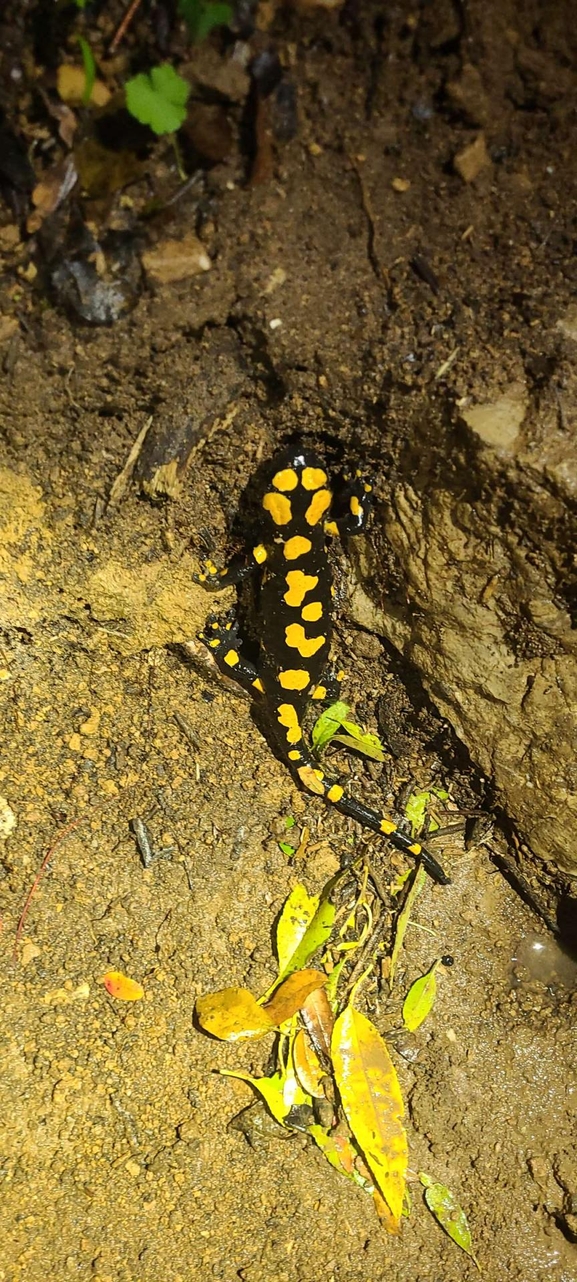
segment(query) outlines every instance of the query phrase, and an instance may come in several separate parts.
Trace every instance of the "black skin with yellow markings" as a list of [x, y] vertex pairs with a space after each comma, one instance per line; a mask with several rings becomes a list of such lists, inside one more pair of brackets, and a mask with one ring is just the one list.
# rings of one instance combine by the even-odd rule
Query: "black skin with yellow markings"
[[236, 679], [258, 699], [282, 756], [295, 779], [310, 792], [321, 795], [343, 813], [386, 838], [399, 849], [421, 859], [430, 876], [442, 885], [450, 880], [431, 853], [399, 831], [391, 819], [346, 796], [340, 783], [327, 778], [305, 742], [302, 728], [305, 710], [310, 700], [326, 698], [330, 682], [326, 676], [332, 633], [333, 590], [327, 538], [361, 532], [370, 511], [371, 488], [358, 473], [346, 487], [347, 511], [338, 520], [331, 517], [332, 492], [325, 466], [318, 457], [298, 447], [277, 455], [266, 470], [260, 502], [261, 537], [246, 558], [238, 558], [220, 573], [211, 561], [196, 579], [212, 592], [242, 581], [248, 575], [260, 570], [261, 578], [258, 609], [260, 651], [257, 668], [242, 656], [237, 626], [232, 620], [209, 619], [202, 636], [221, 671]]

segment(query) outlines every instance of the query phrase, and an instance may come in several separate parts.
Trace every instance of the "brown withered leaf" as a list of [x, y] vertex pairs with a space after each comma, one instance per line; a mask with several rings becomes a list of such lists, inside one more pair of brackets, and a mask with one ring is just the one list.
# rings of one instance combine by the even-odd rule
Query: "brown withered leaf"
[[311, 993], [325, 985], [328, 977], [325, 973], [312, 969], [303, 969], [294, 972], [278, 986], [269, 1002], [263, 1007], [273, 1024], [280, 1025], [291, 1018], [300, 1009]]
[[323, 989], [316, 989], [307, 998], [301, 1009], [302, 1018], [313, 1045], [317, 1053], [330, 1060], [332, 1034], [334, 1025], [334, 1015], [327, 996]]

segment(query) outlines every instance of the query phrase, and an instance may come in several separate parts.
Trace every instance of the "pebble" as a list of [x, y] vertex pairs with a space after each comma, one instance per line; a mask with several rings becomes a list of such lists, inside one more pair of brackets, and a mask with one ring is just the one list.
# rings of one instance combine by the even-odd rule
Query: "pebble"
[[483, 169], [491, 166], [491, 160], [487, 149], [484, 135], [480, 132], [476, 140], [458, 152], [454, 158], [454, 168], [466, 184], [474, 181]]
[[158, 285], [166, 284], [184, 280], [211, 269], [211, 261], [202, 242], [193, 233], [181, 239], [168, 239], [159, 243], [152, 249], [144, 252], [142, 256], [143, 267], [150, 281]]
[[523, 383], [511, 383], [504, 393], [492, 401], [462, 410], [462, 415], [466, 423], [484, 444], [500, 451], [510, 451], [515, 443], [526, 414], [528, 406], [527, 393]]
[[17, 819], [15, 814], [8, 802], [4, 797], [0, 796], [0, 840], [6, 840], [17, 825]]

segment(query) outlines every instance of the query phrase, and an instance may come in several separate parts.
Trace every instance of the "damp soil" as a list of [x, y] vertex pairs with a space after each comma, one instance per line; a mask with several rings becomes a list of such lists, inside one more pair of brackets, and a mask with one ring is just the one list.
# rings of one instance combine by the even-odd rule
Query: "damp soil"
[[[2, 1016], [0, 1280], [10, 1282], [76, 1277], [97, 1282], [185, 1282], [218, 1278], [248, 1282], [450, 1282], [477, 1277], [476, 1267], [436, 1226], [422, 1200], [419, 1170], [448, 1185], [466, 1212], [487, 1280], [577, 1282], [575, 971], [544, 924], [501, 874], [487, 841], [464, 843], [461, 829], [434, 844], [453, 880], [446, 889], [428, 884], [405, 943], [393, 997], [378, 976], [364, 988], [365, 1008], [380, 1028], [398, 1027], [401, 1000], [411, 982], [444, 954], [436, 1006], [421, 1030], [389, 1041], [407, 1105], [412, 1208], [398, 1239], [386, 1236], [364, 1192], [339, 1177], [302, 1136], [246, 1135], [228, 1124], [252, 1099], [250, 1088], [216, 1070], [267, 1071], [269, 1045], [222, 1046], [202, 1036], [191, 1018], [197, 995], [235, 983], [263, 992], [274, 978], [271, 927], [295, 880], [316, 892], [354, 848], [367, 850], [385, 886], [404, 864], [398, 855], [298, 791], [253, 722], [248, 703], [212, 682], [186, 650], [206, 618], [207, 599], [191, 579], [203, 555], [226, 556], [246, 484], [258, 463], [292, 433], [320, 448], [335, 467], [352, 459], [378, 463], [374, 540], [385, 577], [391, 569], [378, 535], [378, 498], [391, 486], [417, 420], [420, 448], [434, 450], [434, 425], [455, 401], [523, 375], [550, 384], [556, 360], [553, 337], [574, 292], [575, 40], [569, 4], [497, 4], [398, 6], [277, 15], [273, 32], [298, 94], [298, 131], [274, 152], [273, 170], [262, 183], [249, 182], [240, 127], [233, 151], [176, 208], [170, 235], [184, 237], [201, 215], [211, 271], [177, 283], [145, 286], [135, 309], [111, 328], [84, 327], [5, 258], [1, 313], [17, 319], [2, 345], [0, 497], [2, 612]], [[357, 720], [384, 733], [390, 750], [382, 770], [340, 758], [357, 796], [396, 809], [407, 785], [444, 784], [454, 800], [455, 814], [490, 809], [490, 788], [392, 648], [352, 619], [343, 600], [335, 638]], [[110, 504], [110, 492], [147, 417], [177, 416], [181, 408], [210, 426], [172, 498], [154, 502], [132, 483]], [[100, 980], [107, 969], [123, 970], [144, 984], [145, 999], [130, 1005], [111, 1000]], [[280, 848], [289, 815], [311, 832], [305, 851], [292, 859]], [[59, 837], [12, 957], [17, 923], [40, 863]], [[488, 153], [473, 178], [454, 162], [481, 134]], [[157, 856], [145, 869], [131, 824], [142, 818]]]

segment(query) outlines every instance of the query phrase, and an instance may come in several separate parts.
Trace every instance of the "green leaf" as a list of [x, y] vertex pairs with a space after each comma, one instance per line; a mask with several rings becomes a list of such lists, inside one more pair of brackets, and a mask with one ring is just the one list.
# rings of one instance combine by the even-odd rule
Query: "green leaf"
[[[448, 800], [449, 795], [446, 790], [440, 787], [436, 787], [429, 790], [414, 792], [409, 799], [405, 808], [405, 815], [409, 819], [414, 835], [419, 834], [424, 824], [428, 808], [433, 797], [443, 801]], [[431, 833], [440, 827], [436, 820], [431, 819], [430, 824]]]
[[436, 977], [435, 972], [439, 962], [437, 961], [429, 971], [414, 982], [408, 992], [403, 1005], [403, 1020], [406, 1028], [411, 1032], [415, 1031], [423, 1022], [432, 1009], [436, 996]]
[[427, 1205], [441, 1226], [452, 1240], [473, 1260], [477, 1268], [481, 1271], [479, 1263], [474, 1253], [472, 1245], [472, 1238], [466, 1215], [448, 1188], [442, 1184], [431, 1180], [424, 1172], [419, 1172], [419, 1178], [425, 1189], [424, 1197]]
[[347, 716], [350, 710], [349, 706], [342, 702], [335, 702], [322, 712], [312, 728], [312, 743], [315, 751], [321, 752], [338, 731], [343, 721]]
[[287, 842], [279, 841], [278, 845], [283, 854], [288, 857], [294, 855], [295, 849], [293, 845]]
[[349, 732], [345, 735], [338, 734], [334, 736], [334, 741], [339, 743], [348, 748], [361, 753], [373, 760], [381, 762], [385, 760], [384, 750], [378, 736], [363, 731], [353, 723], [344, 720], [341, 725]]
[[389, 977], [389, 986], [392, 990], [397, 963], [411, 916], [414, 905], [427, 880], [427, 874], [421, 866], [414, 872], [414, 878], [403, 907], [397, 920], [394, 943], [391, 958], [391, 963]]
[[150, 74], [142, 73], [129, 80], [126, 84], [126, 101], [129, 112], [141, 123], [149, 126], [158, 136], [174, 132], [182, 125], [186, 117], [186, 104], [190, 91], [190, 86], [186, 80], [178, 74], [170, 64], [164, 64], [151, 69]]
[[283, 1094], [284, 1084], [284, 1078], [279, 1072], [270, 1077], [256, 1078], [242, 1071], [221, 1069], [220, 1073], [225, 1076], [237, 1078], [245, 1081], [253, 1087], [262, 1097], [270, 1112], [277, 1122], [285, 1126], [288, 1113], [293, 1105], [286, 1102]]
[[212, 30], [220, 26], [230, 25], [233, 17], [233, 9], [231, 5], [220, 0], [179, 0], [179, 13], [184, 19], [193, 41], [198, 42], [205, 40]]
[[82, 96], [82, 104], [85, 106], [89, 104], [96, 77], [96, 64], [92, 50], [88, 42], [80, 35], [77, 36], [82, 55], [85, 77], [85, 87]]

